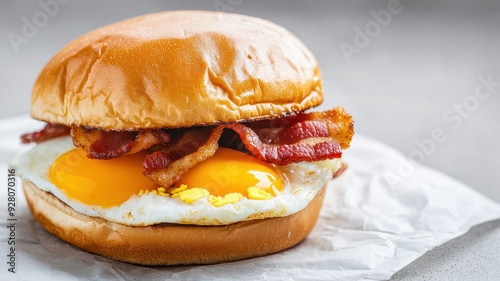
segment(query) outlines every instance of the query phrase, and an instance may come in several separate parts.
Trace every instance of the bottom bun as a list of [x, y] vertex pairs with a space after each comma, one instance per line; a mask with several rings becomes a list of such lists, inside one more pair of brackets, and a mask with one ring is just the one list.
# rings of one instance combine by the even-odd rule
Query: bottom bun
[[170, 265], [211, 264], [238, 260], [266, 255], [278, 252], [291, 247], [302, 241], [311, 231], [317, 220], [326, 188], [324, 186], [304, 210], [286, 217], [273, 218], [245, 221], [223, 226], [206, 226], [171, 224], [161, 224], [150, 226], [129, 226], [108, 221], [100, 218], [90, 217], [77, 212], [49, 193], [39, 189], [32, 182], [24, 181], [23, 187], [31, 213], [41, 226], [51, 233], [65, 241], [89, 252], [101, 255], [112, 259], [135, 264], [148, 265]]

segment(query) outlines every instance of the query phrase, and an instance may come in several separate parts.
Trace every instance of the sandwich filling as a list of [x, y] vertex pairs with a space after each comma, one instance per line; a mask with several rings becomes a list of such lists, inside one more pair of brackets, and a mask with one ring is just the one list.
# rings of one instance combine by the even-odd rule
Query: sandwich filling
[[[353, 134], [352, 117], [341, 108], [336, 108], [329, 111], [294, 115], [272, 120], [265, 120], [247, 123], [233, 123], [204, 127], [173, 129], [153, 129], [138, 131], [107, 131], [82, 127], [48, 124], [42, 131], [24, 135], [23, 142], [43, 142], [23, 157], [20, 164], [24, 179], [31, 181], [41, 189], [51, 193], [76, 210], [90, 216], [95, 216], [129, 225], [149, 225], [159, 223], [177, 223], [211, 225], [228, 224], [244, 220], [291, 215], [305, 208], [318, 192], [343, 166], [341, 159], [342, 150], [348, 147]], [[71, 136], [49, 140], [55, 137], [62, 136], [71, 132]], [[50, 150], [49, 158], [41, 156]]]
[[[51, 194], [80, 213], [131, 226], [145, 226], [163, 223], [170, 223], [200, 225], [225, 225], [247, 220], [288, 216], [305, 208], [321, 189], [331, 180], [334, 173], [342, 168], [342, 162], [340, 158], [322, 161], [293, 163], [285, 166], [270, 165], [272, 171], [279, 177], [273, 180], [275, 185], [283, 184], [282, 189], [266, 189], [262, 186], [250, 188], [249, 192], [240, 188], [248, 183], [243, 171], [248, 165], [248, 161], [240, 162], [241, 158], [235, 158], [230, 166], [239, 173], [230, 173], [231, 170], [220, 170], [209, 172], [202, 170], [197, 172], [195, 167], [195, 176], [206, 180], [208, 184], [219, 183], [220, 189], [226, 196], [213, 191], [210, 186], [200, 187], [182, 183], [183, 179], [171, 188], [162, 188], [143, 177], [140, 171], [141, 159], [125, 159], [128, 163], [122, 163], [74, 157], [72, 163], [53, 171], [61, 156], [75, 149], [70, 137], [61, 137], [39, 144], [23, 156], [18, 164], [23, 180], [32, 182], [35, 186]], [[71, 181], [61, 184], [62, 180], [54, 180], [58, 172], [73, 173]], [[273, 185], [272, 179], [258, 183]], [[97, 173], [101, 173], [100, 182], [96, 182]], [[81, 165], [80, 161], [90, 161]], [[131, 167], [135, 163], [140, 168]]]

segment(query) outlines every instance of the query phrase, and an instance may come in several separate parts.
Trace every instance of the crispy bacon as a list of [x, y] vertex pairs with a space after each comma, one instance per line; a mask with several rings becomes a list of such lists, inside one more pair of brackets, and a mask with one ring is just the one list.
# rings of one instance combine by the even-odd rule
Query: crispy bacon
[[160, 170], [167, 167], [170, 163], [195, 152], [209, 140], [213, 131], [213, 127], [206, 127], [204, 128], [195, 128], [187, 130], [181, 129], [174, 131], [172, 135], [172, 142], [167, 146], [162, 147], [161, 149], [147, 156], [143, 164], [144, 168], [150, 172]]
[[174, 160], [170, 155], [160, 150], [158, 150], [146, 156], [146, 157], [143, 163], [143, 167], [145, 168], [147, 172], [155, 172], [165, 168], [169, 166]]
[[[170, 186], [180, 178], [190, 168], [214, 154], [218, 146], [218, 142], [225, 146], [236, 147], [242, 147], [237, 142], [237, 138], [230, 138], [230, 140], [220, 140], [223, 130], [228, 129], [233, 131], [239, 136], [240, 142], [249, 152], [262, 161], [279, 165], [285, 165], [296, 162], [307, 161], [315, 161], [338, 158], [342, 155], [342, 145], [347, 149], [353, 134], [353, 126], [351, 117], [340, 108], [318, 114], [302, 114], [298, 116], [293, 116], [291, 121], [281, 120], [275, 123], [280, 125], [273, 127], [266, 127], [264, 123], [270, 121], [252, 123], [249, 127], [240, 123], [235, 123], [200, 129], [193, 129], [184, 132], [178, 140], [174, 141], [168, 146], [147, 156], [144, 165], [146, 170], [145, 175], [158, 184], [166, 187]], [[334, 120], [342, 124], [330, 124]]]
[[[147, 155], [143, 163], [145, 170], [144, 174], [153, 181], [164, 187], [168, 187], [181, 178], [184, 173], [198, 163], [212, 156], [220, 145], [248, 152], [264, 162], [282, 165], [304, 161], [316, 161], [341, 157], [343, 149], [348, 148], [353, 134], [353, 124], [352, 117], [341, 108], [336, 108], [328, 111], [305, 114], [304, 113], [272, 120], [266, 120], [249, 123], [232, 123], [215, 126], [181, 129], [159, 130], [148, 130], [128, 132], [106, 131], [98, 129], [89, 129], [75, 126], [71, 128], [71, 134], [75, 145], [86, 150], [88, 158], [107, 159], [115, 158], [126, 154], [131, 154], [151, 148], [151, 153]], [[67, 133], [69, 129], [64, 126], [48, 124], [44, 130], [23, 136], [23, 142], [39, 142], [59, 134]]]
[[[178, 180], [191, 168], [198, 163], [212, 156], [218, 148], [218, 141], [224, 128], [224, 125], [213, 127], [192, 129], [184, 133], [176, 143], [161, 150], [155, 152], [147, 156], [144, 165], [146, 169], [144, 173], [148, 178], [162, 186], [169, 187]], [[158, 166], [155, 164], [166, 164], [166, 166]]]
[[170, 136], [165, 132], [161, 130], [150, 130], [129, 132], [105, 131], [98, 129], [88, 129], [74, 126], [71, 130], [71, 134], [73, 138], [74, 145], [83, 148], [87, 153], [87, 157], [94, 159], [112, 159], [127, 154], [133, 154], [149, 148], [157, 144], [164, 144], [170, 142]]
[[342, 149], [347, 149], [350, 145], [350, 143], [354, 134], [354, 124], [351, 115], [345, 112], [344, 108], [338, 107], [331, 110], [306, 114], [308, 120], [320, 120], [328, 125], [329, 136], [338, 143]]
[[278, 136], [275, 141], [278, 143], [283, 142], [298, 142], [305, 139], [316, 137], [329, 137], [329, 131], [326, 122], [319, 121], [315, 120], [308, 120], [306, 121], [299, 122], [287, 127], [283, 128], [280, 132]]
[[347, 149], [354, 133], [352, 118], [341, 106], [333, 109], [321, 112], [304, 113], [272, 120], [266, 120], [249, 123], [248, 126], [254, 130], [262, 141], [269, 144], [278, 143], [293, 143], [307, 138], [328, 137], [333, 139], [340, 145], [342, 149]]
[[240, 123], [234, 123], [227, 126], [233, 130], [239, 135], [246, 148], [257, 158], [265, 162], [280, 165], [285, 165], [296, 162], [307, 161], [317, 161], [341, 157], [342, 153], [342, 149], [348, 148], [353, 134], [353, 126], [352, 117], [345, 112], [343, 108], [335, 108], [328, 111], [290, 116], [273, 120], [268, 120], [251, 123], [247, 126]]
[[70, 132], [70, 128], [66, 126], [49, 123], [47, 123], [43, 129], [39, 131], [25, 134], [22, 135], [21, 138], [22, 143], [26, 144], [31, 143], [38, 143], [54, 138], [61, 136], [68, 135]]
[[258, 159], [265, 162], [280, 165], [285, 165], [296, 162], [309, 161], [317, 161], [342, 157], [342, 152], [341, 147], [337, 142], [333, 141], [329, 138], [312, 137], [293, 143], [274, 143], [276, 142], [266, 143], [262, 142], [256, 132], [244, 125], [235, 123], [230, 125], [230, 128], [238, 134], [248, 150]]

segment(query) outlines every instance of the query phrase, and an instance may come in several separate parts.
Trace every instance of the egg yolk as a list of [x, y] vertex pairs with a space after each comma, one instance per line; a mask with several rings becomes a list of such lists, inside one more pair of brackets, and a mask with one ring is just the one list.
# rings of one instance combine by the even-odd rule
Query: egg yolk
[[137, 194], [142, 190], [152, 190], [158, 188], [158, 186], [142, 174], [144, 169], [142, 164], [147, 154], [143, 152], [131, 155], [127, 155], [109, 160], [100, 160], [87, 158], [84, 150], [78, 148], [67, 152], [56, 159], [49, 171], [49, 179], [70, 198], [77, 200], [87, 205], [97, 205], [105, 208], [114, 206], [118, 206], [129, 199], [133, 194]]
[[197, 164], [186, 172], [173, 186], [187, 185], [190, 188], [203, 188], [209, 191], [210, 194], [216, 196], [223, 196], [227, 194], [236, 192], [248, 197], [247, 188], [254, 187], [263, 190], [273, 195], [278, 194], [283, 188], [283, 184], [279, 177], [272, 166], [244, 153], [227, 148], [219, 147], [213, 156]]

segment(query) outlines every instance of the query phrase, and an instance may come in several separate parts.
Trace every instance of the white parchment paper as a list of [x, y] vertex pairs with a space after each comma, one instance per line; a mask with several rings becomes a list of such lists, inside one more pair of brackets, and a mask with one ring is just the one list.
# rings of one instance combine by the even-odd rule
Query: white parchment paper
[[[426, 167], [410, 164], [404, 155], [370, 138], [356, 135], [350, 149], [345, 152], [344, 157], [349, 164], [348, 172], [329, 184], [319, 220], [313, 231], [304, 242], [293, 248], [275, 255], [224, 264], [205, 266], [159, 267], [142, 267], [109, 260], [80, 250], [45, 232], [34, 220], [29, 213], [20, 184], [17, 185], [16, 213], [16, 274], [9, 273], [7, 262], [0, 262], [0, 280], [330, 280], [340, 278], [344, 280], [383, 280], [431, 249], [466, 232], [472, 226], [500, 217], [500, 205], [485, 197], [461, 183], [441, 173]], [[19, 144], [19, 134], [40, 128], [41, 124], [25, 116], [0, 121], [0, 184], [1, 252], [2, 260], [7, 261], [8, 246], [7, 211], [7, 166], [21, 152], [29, 148]]]

